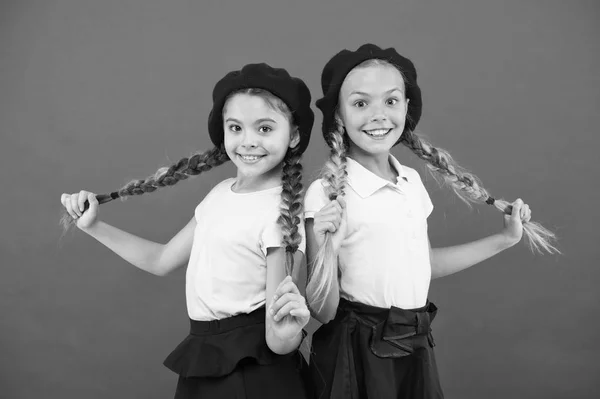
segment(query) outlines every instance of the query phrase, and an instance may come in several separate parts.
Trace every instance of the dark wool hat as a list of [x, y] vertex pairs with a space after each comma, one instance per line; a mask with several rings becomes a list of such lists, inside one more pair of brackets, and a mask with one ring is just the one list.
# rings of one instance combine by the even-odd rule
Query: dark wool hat
[[293, 117], [293, 122], [299, 129], [300, 141], [296, 148], [301, 154], [305, 151], [309, 143], [312, 128], [314, 121], [314, 114], [311, 108], [311, 97], [308, 87], [300, 78], [291, 77], [285, 69], [273, 68], [263, 62], [259, 64], [248, 64], [238, 71], [233, 71], [229, 73], [217, 83], [212, 93], [213, 107], [209, 115], [208, 126], [211, 140], [215, 146], [219, 147], [223, 144], [224, 138], [222, 112], [227, 97], [233, 92], [244, 89], [253, 88], [266, 90], [281, 99], [289, 108]]
[[405, 77], [406, 96], [409, 100], [405, 130], [414, 130], [421, 116], [422, 108], [421, 92], [417, 82], [417, 73], [412, 61], [398, 54], [394, 48], [382, 49], [372, 44], [364, 44], [355, 51], [343, 50], [336, 54], [324, 67], [321, 78], [321, 85], [324, 97], [318, 100], [316, 104], [323, 114], [323, 124], [322, 129], [324, 135], [335, 129], [335, 110], [338, 103], [339, 93], [343, 82], [348, 73], [359, 64], [370, 59], [381, 59], [389, 62], [398, 68]]

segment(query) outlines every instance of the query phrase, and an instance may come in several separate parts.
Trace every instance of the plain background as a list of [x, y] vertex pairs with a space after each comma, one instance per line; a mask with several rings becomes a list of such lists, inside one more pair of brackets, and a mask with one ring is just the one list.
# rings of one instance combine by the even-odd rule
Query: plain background
[[[430, 297], [441, 309], [434, 325], [440, 373], [447, 398], [597, 398], [600, 355], [598, 209], [598, 146], [600, 5], [595, 1], [438, 1], [241, 1], [77, 0], [0, 1], [0, 8], [1, 257], [0, 294], [0, 398], [172, 398], [177, 378], [161, 362], [188, 332], [183, 269], [165, 278], [154, 277], [131, 266], [78, 230], [62, 238], [58, 223], [61, 193], [86, 189], [100, 193], [111, 192], [133, 178], [141, 178], [174, 161], [210, 146], [206, 126], [213, 85], [226, 73], [248, 63], [262, 61], [285, 68], [308, 81], [315, 100], [320, 94], [319, 80], [322, 67], [336, 52], [368, 42], [394, 47], [415, 62], [424, 96], [424, 114], [418, 130], [479, 176], [493, 195], [511, 200], [521, 197], [532, 206], [533, 217], [558, 234], [562, 256], [533, 255], [523, 243], [465, 272], [432, 282]], [[152, 240], [165, 242], [186, 223], [197, 205], [214, 184], [235, 173], [230, 164], [161, 192], [101, 206], [101, 217], [109, 223]], [[429, 222], [432, 246], [446, 246], [470, 241], [501, 230], [503, 217], [492, 207], [476, 206], [470, 210], [426, 173], [423, 163], [404, 148], [394, 150], [402, 162], [419, 169], [436, 207]], [[304, 159], [306, 184], [313, 180], [327, 153], [320, 131], [321, 118], [318, 113], [311, 145]]]

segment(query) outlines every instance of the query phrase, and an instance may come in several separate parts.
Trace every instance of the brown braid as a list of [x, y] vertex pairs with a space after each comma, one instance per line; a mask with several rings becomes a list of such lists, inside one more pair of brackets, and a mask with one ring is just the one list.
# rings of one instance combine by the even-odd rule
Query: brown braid
[[300, 162], [301, 155], [295, 153], [291, 148], [285, 156], [282, 174], [282, 185], [280, 215], [277, 221], [281, 228], [283, 235], [283, 244], [285, 249], [286, 257], [285, 267], [287, 275], [292, 275], [294, 264], [293, 256], [302, 241], [302, 237], [298, 231], [298, 226], [301, 221], [301, 215], [303, 210], [302, 195], [302, 166]]
[[[143, 194], [153, 192], [159, 188], [173, 185], [191, 176], [195, 176], [201, 173], [209, 170], [228, 161], [229, 158], [224, 149], [216, 147], [202, 153], [197, 153], [189, 158], [183, 158], [169, 167], [161, 168], [153, 175], [145, 179], [133, 180], [117, 191], [111, 194], [100, 194], [95, 196], [100, 204], [112, 201], [117, 198]], [[66, 232], [76, 221], [64, 210], [61, 219], [61, 224]], [[89, 204], [86, 200], [85, 208], [88, 208]]]
[[[467, 203], [471, 202], [492, 204], [503, 213], [508, 215], [512, 214], [512, 207], [509, 202], [501, 199], [493, 199], [476, 176], [466, 171], [455, 162], [447, 151], [433, 146], [415, 133], [408, 130], [403, 133], [400, 141], [420, 158], [426, 161], [429, 170], [440, 176], [450, 186], [457, 196]], [[523, 223], [524, 232], [531, 250], [535, 252], [561, 253], [551, 242], [555, 239], [555, 235], [540, 224], [533, 221]]]
[[[330, 233], [326, 233], [324, 243], [318, 251], [310, 267], [308, 284], [307, 285], [307, 295], [309, 298], [309, 303], [312, 310], [317, 312], [321, 310], [330, 291], [334, 277], [337, 273], [338, 268], [337, 257], [333, 252]], [[346, 169], [347, 163], [346, 155], [347, 151], [347, 144], [345, 140], [343, 128], [338, 126], [337, 130], [329, 133], [327, 143], [331, 149], [329, 158], [322, 172], [323, 185], [329, 199], [333, 200], [345, 194], [344, 191], [347, 178], [347, 173]]]

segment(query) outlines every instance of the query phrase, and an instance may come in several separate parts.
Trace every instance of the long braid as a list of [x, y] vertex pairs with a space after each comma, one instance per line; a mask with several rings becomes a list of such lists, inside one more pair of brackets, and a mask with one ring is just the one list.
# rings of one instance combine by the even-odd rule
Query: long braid
[[[331, 234], [327, 232], [325, 235], [324, 243], [319, 249], [309, 269], [309, 277], [307, 287], [307, 294], [311, 308], [316, 311], [320, 311], [324, 305], [324, 301], [331, 289], [333, 279], [338, 269], [337, 258], [333, 251], [331, 240]], [[338, 125], [337, 129], [329, 133], [327, 143], [330, 148], [330, 156], [322, 172], [323, 185], [329, 199], [333, 200], [340, 196], [343, 196], [347, 178], [347, 173], [346, 169], [347, 161], [346, 157], [347, 149], [347, 144], [345, 141], [343, 128]]]
[[302, 237], [298, 231], [298, 227], [301, 221], [301, 215], [303, 210], [302, 193], [303, 188], [302, 183], [302, 166], [300, 162], [301, 154], [296, 154], [291, 148], [286, 155], [284, 161], [282, 175], [282, 185], [280, 215], [277, 221], [281, 228], [283, 235], [283, 244], [285, 248], [286, 259], [285, 263], [286, 275], [292, 275], [294, 264], [294, 255], [302, 241]]
[[[406, 130], [403, 134], [400, 141], [420, 158], [426, 161], [429, 169], [435, 177], [441, 176], [444, 180], [456, 194], [460, 198], [468, 204], [472, 202], [477, 203], [485, 203], [493, 205], [504, 214], [511, 215], [512, 207], [508, 201], [501, 199], [494, 199], [482, 185], [478, 178], [461, 167], [454, 161], [448, 152], [440, 148], [436, 148], [413, 132]], [[540, 224], [533, 221], [523, 223], [524, 232], [531, 250], [536, 252], [561, 253], [551, 242], [555, 239], [555, 235]]]
[[[110, 194], [101, 194], [95, 196], [100, 204], [106, 203], [115, 199], [130, 196], [153, 192], [159, 188], [173, 185], [191, 176], [195, 176], [201, 173], [209, 170], [228, 161], [229, 157], [223, 149], [215, 147], [212, 149], [201, 153], [197, 153], [188, 158], [183, 158], [169, 167], [160, 168], [156, 173], [144, 179], [133, 180], [117, 191]], [[65, 232], [76, 222], [64, 209], [60, 222]], [[89, 204], [86, 200], [85, 208], [88, 208]]]

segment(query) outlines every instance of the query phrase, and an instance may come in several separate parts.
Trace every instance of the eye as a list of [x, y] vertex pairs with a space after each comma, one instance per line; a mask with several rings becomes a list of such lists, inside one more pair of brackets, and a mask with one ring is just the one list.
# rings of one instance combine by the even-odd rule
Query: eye
[[266, 125], [262, 125], [258, 130], [260, 130], [258, 131], [264, 134], [271, 132], [273, 130], [272, 127]]
[[232, 124], [228, 126], [228, 130], [230, 130], [232, 132], [237, 132], [241, 131], [241, 127], [240, 126], [235, 124]]
[[396, 98], [390, 98], [386, 100], [386, 104], [389, 105], [393, 106], [393, 105], [397, 104], [399, 100]]
[[355, 102], [354, 103], [353, 105], [358, 108], [362, 108], [366, 106], [368, 104], [363, 100], [359, 100]]

